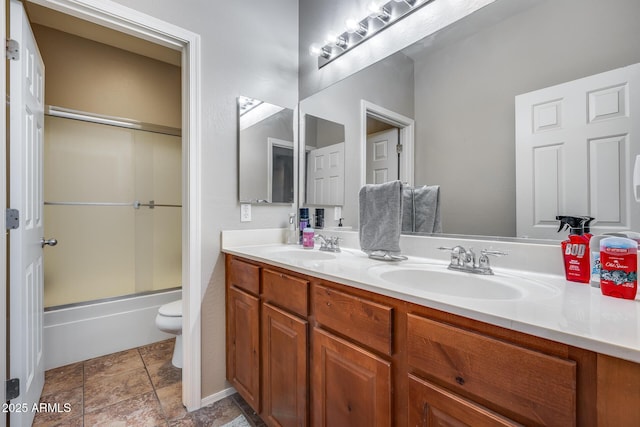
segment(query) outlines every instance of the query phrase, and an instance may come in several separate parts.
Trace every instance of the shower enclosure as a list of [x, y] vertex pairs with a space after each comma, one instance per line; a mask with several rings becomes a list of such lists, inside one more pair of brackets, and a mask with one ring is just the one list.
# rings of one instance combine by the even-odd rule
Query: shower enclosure
[[181, 286], [181, 255], [182, 249], [181, 226], [181, 132], [176, 129], [49, 107], [45, 122], [45, 141], [44, 168], [45, 231], [47, 238], [57, 238], [57, 246], [45, 248], [44, 304], [47, 310], [74, 305], [176, 289]]

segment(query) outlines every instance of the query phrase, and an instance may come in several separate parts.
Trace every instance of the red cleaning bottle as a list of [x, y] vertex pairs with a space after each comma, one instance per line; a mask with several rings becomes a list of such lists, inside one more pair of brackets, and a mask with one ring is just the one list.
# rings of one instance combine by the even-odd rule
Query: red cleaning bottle
[[561, 244], [564, 261], [566, 279], [570, 281], [584, 283], [589, 283], [590, 279], [590, 263], [589, 240], [588, 236], [585, 236], [583, 227], [585, 221], [585, 217], [560, 216], [555, 217], [560, 221], [560, 227], [558, 233], [563, 229], [569, 228], [570, 232], [568, 239], [562, 242]]

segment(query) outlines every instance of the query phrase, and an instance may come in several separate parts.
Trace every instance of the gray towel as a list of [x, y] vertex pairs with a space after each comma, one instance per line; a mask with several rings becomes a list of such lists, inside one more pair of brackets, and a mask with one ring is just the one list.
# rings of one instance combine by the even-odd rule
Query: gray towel
[[405, 187], [403, 190], [403, 199], [402, 232], [442, 233], [442, 229], [440, 217], [439, 198], [439, 191], [440, 187], [438, 185], [430, 186], [425, 186], [414, 188]]
[[368, 184], [361, 188], [359, 193], [360, 243], [361, 249], [368, 253], [375, 251], [387, 251], [391, 253], [400, 253], [399, 241], [401, 232], [402, 216], [402, 181], [394, 181], [381, 184]]

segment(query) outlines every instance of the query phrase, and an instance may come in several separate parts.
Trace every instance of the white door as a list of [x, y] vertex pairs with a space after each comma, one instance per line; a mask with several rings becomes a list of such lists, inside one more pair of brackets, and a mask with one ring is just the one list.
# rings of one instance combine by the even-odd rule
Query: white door
[[309, 151], [307, 159], [307, 204], [314, 205], [331, 205], [336, 206], [344, 204], [345, 169], [344, 158], [344, 142]]
[[371, 184], [378, 184], [399, 179], [399, 170], [398, 165], [399, 156], [397, 151], [398, 139], [398, 129], [395, 128], [375, 133], [367, 136], [366, 161], [366, 183]]
[[[591, 230], [595, 234], [609, 232], [640, 229], [640, 117], [640, 63], [521, 95], [516, 97], [516, 173], [517, 235], [539, 238], [560, 238], [566, 235], [557, 233], [558, 223], [555, 219], [556, 215], [588, 216], [595, 217], [597, 221]], [[638, 172], [634, 183], [634, 167]]]
[[29, 409], [25, 412], [11, 412], [9, 423], [13, 426], [30, 426], [35, 414], [30, 410], [39, 400], [44, 383], [43, 345], [43, 249], [40, 242], [43, 237], [43, 182], [42, 178], [43, 162], [44, 86], [44, 66], [22, 4], [15, 0], [10, 1], [10, 38], [19, 42], [19, 59], [10, 61], [9, 75], [10, 83], [9, 93], [10, 103], [10, 161], [9, 208], [19, 209], [19, 228], [11, 231], [9, 236], [10, 338], [9, 345], [10, 377], [20, 379], [20, 396], [11, 402]]

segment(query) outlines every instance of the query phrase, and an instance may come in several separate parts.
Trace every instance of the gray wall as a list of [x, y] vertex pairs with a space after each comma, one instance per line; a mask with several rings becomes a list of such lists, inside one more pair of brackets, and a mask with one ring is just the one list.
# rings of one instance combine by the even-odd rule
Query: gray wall
[[637, 43], [640, 38], [640, 3], [636, 0], [549, 0], [460, 41], [415, 61], [416, 95], [416, 183], [441, 184], [443, 228], [448, 233], [514, 236], [516, 231], [515, 156], [515, 96], [531, 91], [639, 62], [640, 54]]
[[[343, 225], [358, 227], [358, 202], [357, 195], [360, 188], [360, 159], [363, 154], [361, 150], [361, 100], [368, 101], [409, 117], [414, 117], [413, 107], [414, 103], [413, 96], [413, 61], [402, 53], [398, 53], [380, 62], [305, 99], [300, 102], [300, 117], [309, 114], [345, 125], [345, 202], [342, 212], [344, 218]], [[327, 217], [327, 226], [338, 225], [332, 223], [333, 218]]]
[[200, 120], [203, 138], [202, 157], [203, 166], [202, 187], [202, 271], [205, 281], [201, 315], [202, 331], [202, 396], [206, 397], [225, 388], [225, 344], [224, 259], [220, 249], [220, 231], [227, 229], [286, 227], [290, 207], [252, 206], [253, 222], [240, 223], [237, 182], [237, 138], [236, 99], [240, 94], [293, 109], [298, 99], [297, 83], [298, 61], [298, 2], [294, 0], [259, 0], [231, 1], [192, 0], [177, 2], [173, 0], [116, 0], [121, 4], [197, 33], [201, 36], [202, 116]]

